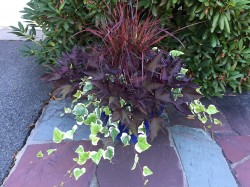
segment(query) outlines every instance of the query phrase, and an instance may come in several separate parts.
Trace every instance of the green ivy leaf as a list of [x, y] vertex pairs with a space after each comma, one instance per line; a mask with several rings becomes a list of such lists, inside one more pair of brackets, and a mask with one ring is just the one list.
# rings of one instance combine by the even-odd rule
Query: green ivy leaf
[[120, 104], [122, 108], [126, 103], [126, 101], [125, 100], [121, 98], [120, 100]]
[[126, 133], [122, 133], [121, 140], [124, 146], [130, 145], [131, 136], [130, 136]]
[[207, 113], [211, 115], [214, 114], [218, 113], [219, 112], [215, 106], [213, 105], [209, 105], [209, 106], [206, 111]]
[[198, 114], [198, 118], [204, 125], [207, 121], [208, 120], [206, 115], [202, 116], [203, 115]]
[[56, 143], [60, 143], [64, 138], [65, 133], [61, 131], [56, 127], [55, 127], [53, 135], [53, 141]]
[[144, 166], [143, 169], [143, 176], [145, 177], [153, 174], [153, 172], [146, 166]]
[[77, 129], [77, 125], [74, 125], [72, 129], [72, 130], [67, 131], [64, 136], [64, 139], [69, 139], [73, 140], [73, 136], [75, 132]]
[[78, 91], [73, 95], [76, 99], [77, 100], [81, 98], [82, 92], [80, 90], [76, 90]]
[[217, 125], [222, 125], [222, 122], [219, 120], [215, 118], [214, 119], [214, 123]]
[[86, 107], [83, 103], [78, 103], [74, 108], [72, 111], [72, 112], [74, 115], [83, 116], [87, 116], [88, 115], [88, 111]]
[[79, 145], [75, 152], [79, 154], [80, 154], [84, 153], [84, 149], [82, 145]]
[[84, 124], [89, 125], [92, 123], [96, 123], [97, 119], [97, 118], [96, 114], [92, 113], [88, 115], [86, 121], [85, 119]]
[[86, 171], [86, 169], [85, 168], [79, 169], [80, 168], [75, 168], [73, 171], [75, 179], [78, 180], [80, 176], [82, 176]]
[[100, 138], [95, 135], [91, 134], [89, 137], [91, 141], [92, 145], [97, 145], [100, 139]]
[[76, 116], [75, 119], [76, 119], [76, 123], [79, 125], [82, 125], [84, 122], [85, 118], [82, 116]]
[[117, 136], [120, 132], [120, 130], [116, 127], [112, 126], [110, 129], [109, 127], [110, 135], [112, 138], [114, 142]]
[[78, 159], [77, 163], [80, 165], [82, 165], [86, 163], [86, 162], [90, 157], [90, 152], [86, 152], [78, 154]]
[[90, 157], [95, 164], [98, 165], [103, 155], [104, 151], [103, 149], [99, 149], [98, 152], [94, 151], [91, 152]]
[[43, 151], [39, 151], [36, 156], [39, 158], [42, 158], [44, 156], [42, 152]]
[[90, 125], [91, 135], [97, 135], [100, 131], [101, 133], [102, 127], [102, 125], [97, 123], [93, 123], [93, 121]]
[[135, 154], [134, 163], [131, 169], [132, 170], [134, 170], [136, 167], [139, 160], [138, 154]]
[[144, 122], [142, 122], [142, 123], [138, 128], [138, 133], [141, 134], [145, 135], [146, 134], [146, 130], [144, 124]]
[[49, 149], [48, 151], [47, 149], [47, 154], [50, 155], [58, 149]]
[[104, 114], [108, 116], [109, 114], [110, 116], [112, 112], [111, 111], [109, 108], [110, 107], [106, 107], [102, 110], [106, 113]]
[[101, 132], [104, 134], [104, 137], [109, 137], [110, 133], [109, 135], [109, 131], [108, 127], [104, 126], [106, 127], [103, 127]]
[[88, 81], [86, 82], [85, 83], [85, 87], [84, 85], [83, 90], [85, 93], [89, 91], [93, 88], [93, 85]]
[[66, 108], [65, 106], [64, 111], [64, 113], [69, 114], [67, 113], [71, 113], [71, 109], [70, 108]]
[[150, 148], [151, 146], [151, 145], [147, 143], [147, 139], [146, 135], [139, 135], [138, 137], [138, 141], [135, 145], [135, 150], [139, 153], [140, 153]]
[[111, 160], [113, 158], [114, 154], [114, 147], [110, 146], [108, 146], [106, 151], [105, 149], [105, 151], [103, 157], [105, 159]]
[[203, 112], [207, 110], [206, 109], [204, 105], [194, 105], [194, 112], [197, 113]]

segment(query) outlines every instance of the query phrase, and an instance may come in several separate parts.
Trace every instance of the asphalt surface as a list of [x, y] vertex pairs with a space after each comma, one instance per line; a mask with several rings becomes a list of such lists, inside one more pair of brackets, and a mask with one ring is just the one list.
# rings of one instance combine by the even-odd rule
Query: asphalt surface
[[0, 186], [7, 175], [13, 163], [13, 160], [17, 151], [21, 149], [25, 142], [30, 130], [29, 126], [35, 122], [39, 116], [44, 103], [49, 99], [49, 93], [51, 89], [51, 86], [40, 80], [40, 76], [45, 72], [41, 65], [34, 62], [34, 58], [28, 57], [24, 57], [20, 51], [24, 43], [23, 41], [0, 41]]

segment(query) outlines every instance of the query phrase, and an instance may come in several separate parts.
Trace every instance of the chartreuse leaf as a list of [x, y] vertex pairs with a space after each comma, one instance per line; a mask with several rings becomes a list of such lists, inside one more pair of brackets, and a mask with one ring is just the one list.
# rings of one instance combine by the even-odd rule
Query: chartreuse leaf
[[117, 136], [120, 132], [120, 130], [116, 127], [112, 126], [110, 129], [109, 127], [110, 135], [112, 138], [114, 142]]
[[207, 113], [211, 115], [214, 114], [218, 113], [219, 112], [215, 106], [213, 105], [209, 105], [206, 111]]
[[105, 107], [106, 108], [103, 108], [104, 113], [105, 111], [105, 115], [108, 115], [106, 116], [111, 115], [112, 112], [111, 111], [109, 108], [110, 107]]
[[75, 132], [77, 129], [77, 125], [74, 125], [72, 129], [72, 130], [67, 131], [64, 136], [64, 139], [69, 139], [73, 140], [73, 136]]
[[88, 115], [86, 121], [85, 119], [84, 124], [89, 125], [92, 123], [96, 123], [97, 119], [97, 117], [95, 113], [92, 113]]
[[76, 101], [81, 98], [82, 94], [83, 93], [79, 90], [77, 90], [77, 92], [73, 95], [75, 98], [74, 102], [75, 101]]
[[109, 131], [108, 127], [104, 126], [106, 127], [103, 127], [101, 133], [105, 134], [104, 135], [104, 137], [109, 137], [110, 134]]
[[103, 158], [106, 159], [111, 160], [113, 158], [114, 154], [114, 147], [110, 146], [108, 146], [103, 155]]
[[138, 128], [138, 133], [141, 134], [146, 134], [146, 130], [144, 125], [144, 121]]
[[95, 135], [91, 134], [89, 137], [91, 141], [92, 145], [97, 145], [100, 139], [100, 138]]
[[91, 134], [93, 135], [97, 135], [100, 131], [101, 133], [102, 127], [102, 125], [97, 123], [93, 123], [93, 121], [90, 126]]
[[64, 111], [64, 113], [69, 114], [67, 113], [71, 113], [71, 109], [70, 108], [66, 108], [65, 106]]
[[80, 165], [82, 165], [86, 163], [86, 162], [90, 157], [90, 152], [85, 152], [78, 154], [78, 158], [77, 163]]
[[82, 116], [76, 116], [75, 118], [77, 125], [83, 125], [85, 118]]
[[50, 155], [58, 149], [49, 149], [48, 151], [47, 149], [47, 154]]
[[171, 50], [173, 51], [170, 51], [171, 56], [176, 57], [183, 55], [184, 53], [180, 51], [176, 50]]
[[131, 169], [132, 170], [134, 170], [136, 167], [139, 160], [138, 154], [135, 154], [134, 163]]
[[143, 176], [145, 176], [145, 177], [153, 174], [153, 172], [146, 166], [144, 166], [143, 169]]
[[53, 135], [53, 141], [56, 143], [60, 143], [64, 138], [65, 133], [61, 131], [56, 127], [55, 127]]
[[94, 151], [93, 150], [90, 154], [90, 157], [95, 164], [98, 165], [104, 153], [104, 150], [103, 149], [99, 149], [98, 152]]
[[79, 145], [75, 152], [79, 154], [84, 153], [84, 149], [82, 145]]
[[147, 143], [147, 139], [146, 135], [142, 134], [141, 133], [138, 137], [138, 141], [135, 145], [135, 149], [138, 153], [142, 153], [141, 152], [145, 151], [151, 147], [151, 145]]
[[222, 125], [222, 122], [219, 120], [215, 118], [214, 119], [214, 123], [217, 125]]
[[126, 101], [125, 100], [121, 98], [120, 101], [121, 107], [123, 107], [126, 103]]
[[207, 121], [208, 120], [206, 115], [197, 114], [199, 120], [200, 120], [204, 125]]
[[39, 158], [42, 158], [44, 156], [42, 152], [43, 151], [39, 151], [36, 156]]
[[122, 133], [121, 140], [124, 146], [130, 145], [131, 136], [126, 133]]
[[81, 176], [86, 172], [86, 169], [85, 168], [79, 169], [80, 168], [75, 168], [73, 171], [75, 179], [78, 180], [80, 177]]

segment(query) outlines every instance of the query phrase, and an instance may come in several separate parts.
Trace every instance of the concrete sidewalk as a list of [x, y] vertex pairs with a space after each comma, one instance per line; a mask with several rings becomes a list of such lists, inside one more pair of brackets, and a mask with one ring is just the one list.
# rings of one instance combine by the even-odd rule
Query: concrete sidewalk
[[[168, 128], [166, 134], [162, 134], [153, 142], [153, 146], [147, 151], [140, 156], [141, 165], [147, 165], [153, 170], [154, 174], [148, 177], [149, 181], [148, 186], [166, 187], [170, 186], [177, 187], [232, 187], [236, 186], [249, 187], [250, 185], [249, 177], [250, 171], [249, 163], [250, 157], [250, 140], [248, 132], [250, 129], [250, 107], [246, 104], [250, 99], [250, 95], [243, 95], [234, 97], [226, 97], [223, 99], [217, 99], [205, 102], [212, 102], [223, 112], [217, 116], [224, 124], [223, 128], [217, 127], [213, 128], [214, 141], [209, 134], [201, 129], [200, 123], [195, 120], [188, 120], [178, 114], [171, 107], [169, 116], [171, 124]], [[143, 181], [141, 177], [141, 172], [139, 168], [134, 171], [129, 170], [132, 166], [134, 157], [134, 150], [130, 147], [123, 148], [120, 144], [116, 145], [116, 153], [111, 165], [109, 161], [102, 160], [97, 168], [92, 162], [87, 163], [87, 172], [77, 182], [66, 173], [76, 166], [72, 160], [76, 156], [75, 149], [79, 144], [83, 145], [85, 150], [94, 149], [88, 140], [89, 129], [86, 127], [77, 132], [77, 140], [66, 143], [54, 144], [52, 140], [54, 126], [67, 131], [75, 123], [71, 116], [60, 117], [65, 106], [69, 106], [70, 101], [51, 101], [45, 109], [32, 133], [23, 149], [18, 155], [16, 164], [2, 187], [49, 187], [55, 186], [78, 187], [86, 186], [112, 187], [128, 187], [143, 187]], [[41, 159], [37, 158], [36, 155], [41, 150], [45, 155], [47, 149], [57, 148], [60, 154], [54, 153]], [[241, 108], [241, 115], [234, 117], [228, 121], [232, 108], [237, 109]], [[236, 124], [240, 118], [241, 124]], [[244, 126], [244, 131], [240, 133], [240, 131]]]

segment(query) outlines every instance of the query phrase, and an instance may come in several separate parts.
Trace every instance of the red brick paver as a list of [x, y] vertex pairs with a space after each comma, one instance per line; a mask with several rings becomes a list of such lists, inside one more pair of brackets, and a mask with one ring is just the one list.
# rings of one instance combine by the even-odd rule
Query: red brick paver
[[[139, 155], [139, 162], [142, 167], [146, 165], [154, 172], [154, 174], [145, 178], [149, 180], [147, 187], [164, 187], [168, 186], [179, 187], [184, 187], [184, 177], [182, 171], [180, 167], [180, 162], [173, 147], [171, 147], [169, 141], [168, 134], [162, 134], [154, 140], [151, 148], [145, 152]], [[97, 169], [97, 176], [100, 187], [144, 187], [143, 183], [142, 174], [138, 164], [136, 169], [132, 172], [131, 170], [134, 160], [134, 150], [132, 146], [126, 147], [125, 148], [121, 146], [116, 146], [116, 151], [115, 156], [113, 159], [113, 164], [110, 164], [110, 162], [105, 160], [101, 162]]]
[[[80, 142], [76, 142], [53, 144], [29, 145], [22, 156], [20, 161], [17, 166], [16, 170], [11, 174], [5, 183], [4, 187], [57, 187], [61, 186], [66, 187], [79, 187], [77, 186], [85, 187], [89, 187], [89, 184], [93, 177], [95, 172], [95, 164], [91, 162], [86, 163], [85, 168], [86, 166], [87, 172], [77, 181], [71, 177], [67, 173], [68, 170], [73, 170], [75, 165], [73, 158], [77, 157], [75, 150], [79, 145], [83, 145], [84, 149], [86, 150], [90, 149], [91, 145], [89, 141], [81, 141]], [[46, 157], [41, 158], [37, 158], [36, 155], [39, 151], [43, 152], [45, 156], [48, 149], [58, 149], [58, 151]]]
[[226, 157], [232, 164], [231, 166], [234, 170], [237, 178], [242, 187], [250, 187], [250, 136], [220, 136], [216, 138], [221, 146]]

